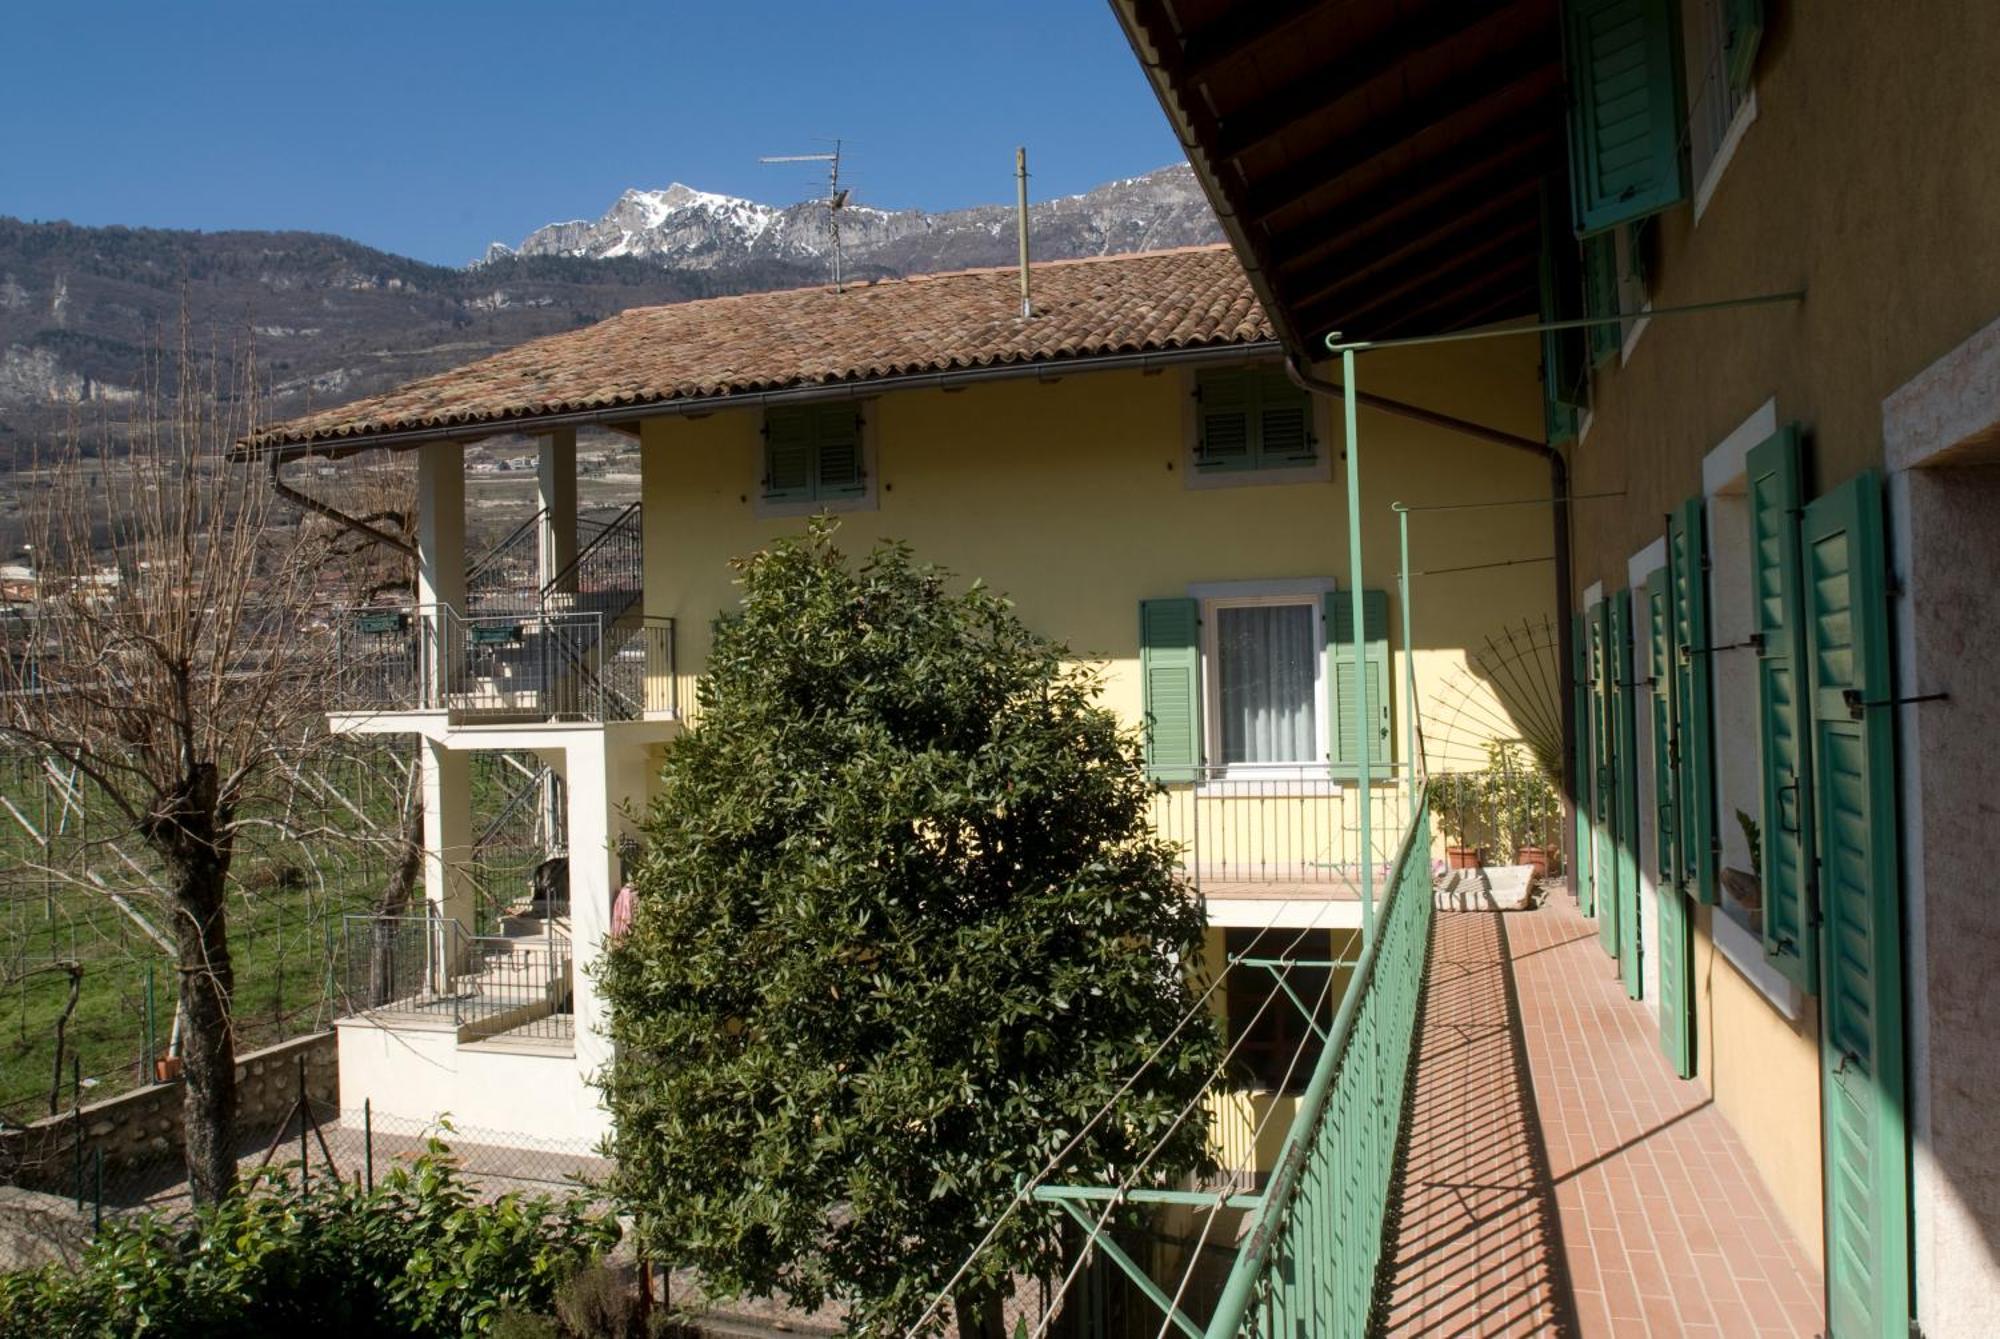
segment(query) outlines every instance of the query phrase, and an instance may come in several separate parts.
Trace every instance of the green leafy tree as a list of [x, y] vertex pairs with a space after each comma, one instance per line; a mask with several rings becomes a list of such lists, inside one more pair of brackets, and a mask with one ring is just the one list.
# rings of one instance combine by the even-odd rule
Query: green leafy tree
[[823, 522], [738, 564], [742, 609], [718, 622], [695, 726], [668, 749], [637, 875], [639, 914], [600, 968], [617, 1054], [603, 1082], [615, 1122], [616, 1194], [653, 1252], [696, 1266], [720, 1292], [785, 1295], [808, 1309], [838, 1298], [861, 1331], [900, 1329], [918, 1318], [996, 1221], [1006, 1223], [952, 1290], [960, 1333], [992, 1334], [1011, 1275], [1047, 1276], [1064, 1262], [1051, 1217], [1032, 1204], [1005, 1214], [1023, 1182], [1057, 1158], [1059, 1179], [1164, 1185], [1206, 1164], [1206, 1129], [1197, 1096], [1218, 1059], [1214, 1025], [1188, 983], [1205, 916], [1176, 873], [1173, 849], [1150, 834], [1138, 739], [1097, 702], [1101, 675], [1024, 626], [1007, 601], [978, 586], [953, 594], [945, 574], [889, 544], [851, 568]]

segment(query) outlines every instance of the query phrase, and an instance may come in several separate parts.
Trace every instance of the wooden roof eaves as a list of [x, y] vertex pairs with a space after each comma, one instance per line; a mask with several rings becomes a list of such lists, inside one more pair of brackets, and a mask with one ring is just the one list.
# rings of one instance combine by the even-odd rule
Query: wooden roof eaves
[[1201, 133], [1213, 134], [1216, 126], [1205, 108], [1184, 104], [1163, 64], [1163, 40], [1171, 40], [1171, 24], [1160, 11], [1160, 0], [1110, 0], [1119, 13], [1129, 43], [1189, 161], [1224, 234], [1243, 265], [1251, 287], [1285, 350], [1310, 361], [1319, 356], [1305, 345], [1308, 333], [1298, 328], [1279, 299], [1270, 279], [1271, 254], [1252, 237], [1205, 149]]
[[1289, 273], [1286, 281], [1299, 308], [1309, 308], [1382, 271], [1436, 257], [1448, 257], [1483, 227], [1526, 206], [1538, 206], [1542, 188], [1540, 179], [1524, 178], [1503, 191], [1474, 193], [1451, 198], [1387, 235], [1379, 235], [1373, 246], [1337, 251], [1313, 268]]
[[1562, 84], [1560, 62], [1526, 64], [1513, 58], [1522, 53], [1509, 50], [1508, 58], [1483, 65], [1477, 76], [1455, 81], [1376, 124], [1368, 134], [1345, 136], [1315, 152], [1296, 158], [1285, 168], [1247, 186], [1244, 213], [1260, 223], [1345, 176], [1378, 161], [1423, 134], [1466, 122], [1482, 122], [1507, 116], [1499, 108], [1542, 102]]
[[1339, 327], [1352, 330], [1367, 329], [1364, 317], [1390, 304], [1410, 300], [1469, 271], [1492, 273], [1491, 259], [1497, 254], [1506, 254], [1519, 243], [1539, 234], [1540, 216], [1531, 215], [1508, 228], [1486, 234], [1479, 243], [1450, 252], [1440, 264], [1410, 265], [1407, 269], [1384, 276], [1384, 281], [1362, 287], [1358, 297], [1342, 301], [1326, 300], [1302, 307], [1302, 313], [1324, 311], [1327, 316], [1314, 322], [1317, 328]]
[[1218, 159], [1231, 160], [1363, 92], [1378, 81], [1397, 76], [1405, 63], [1430, 57], [1474, 39], [1472, 31], [1517, 9], [1521, 0], [1464, 0], [1460, 3], [1437, 4], [1390, 26], [1385, 32], [1346, 51], [1332, 66], [1308, 73], [1280, 89], [1259, 97], [1244, 114], [1219, 116], [1220, 140], [1211, 150]]
[[1356, 198], [1310, 220], [1280, 232], [1266, 233], [1267, 243], [1281, 257], [1277, 272], [1287, 277], [1355, 240], [1403, 223], [1408, 214], [1427, 208], [1446, 195], [1468, 195], [1499, 188], [1498, 184], [1523, 172], [1540, 179], [1547, 167], [1539, 162], [1556, 144], [1561, 126], [1541, 107], [1535, 115], [1500, 123], [1446, 155], [1431, 155], [1415, 160]]

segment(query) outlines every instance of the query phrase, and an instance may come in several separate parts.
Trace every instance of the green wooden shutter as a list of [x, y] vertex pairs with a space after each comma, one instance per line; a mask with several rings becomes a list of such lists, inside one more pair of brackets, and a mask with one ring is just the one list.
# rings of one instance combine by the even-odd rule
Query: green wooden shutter
[[1614, 754], [1616, 759], [1614, 782], [1615, 814], [1612, 826], [1618, 838], [1615, 882], [1621, 976], [1628, 998], [1638, 999], [1643, 992], [1640, 955], [1638, 781], [1636, 708], [1637, 686], [1634, 681], [1633, 606], [1632, 591], [1619, 591], [1611, 601]]
[[1725, 64], [1730, 86], [1739, 95], [1748, 90], [1751, 82], [1756, 56], [1763, 34], [1765, 18], [1763, 0], [1724, 0], [1724, 20], [1726, 24]]
[[1145, 719], [1145, 759], [1150, 777], [1164, 781], [1198, 780], [1202, 749], [1199, 603], [1192, 598], [1142, 600], [1140, 607], [1141, 666]]
[[1672, 658], [1668, 568], [1662, 567], [1650, 573], [1646, 586], [1648, 645], [1656, 835], [1655, 850], [1658, 885], [1664, 889], [1678, 884], [1677, 839], [1673, 806], [1675, 785], [1672, 730], [1671, 679]]
[[1815, 873], [1811, 856], [1812, 810], [1810, 747], [1802, 718], [1801, 679], [1805, 662], [1802, 572], [1799, 525], [1802, 503], [1800, 439], [1790, 425], [1749, 451], [1746, 467], [1752, 564], [1753, 625], [1758, 641], [1757, 678], [1762, 767], [1761, 848], [1764, 953], [1773, 966], [1805, 992], [1815, 992], [1817, 965], [1813, 912]]
[[1707, 573], [1704, 498], [1694, 497], [1683, 504], [1669, 529], [1669, 549], [1672, 566], [1676, 691], [1674, 699], [1681, 876], [1687, 892], [1701, 903], [1714, 904], [1718, 893], [1718, 861], [1715, 825], [1715, 770], [1712, 701], [1712, 651], [1707, 613]]
[[1257, 375], [1256, 454], [1260, 466], [1281, 468], [1313, 463], [1317, 460], [1317, 442], [1313, 431], [1310, 396], [1293, 384], [1282, 368], [1264, 368]]
[[[1551, 443], [1575, 438], [1579, 425], [1579, 412], [1588, 402], [1589, 365], [1586, 339], [1581, 329], [1542, 331], [1543, 377], [1546, 428]], [[1579, 270], [1580, 260], [1576, 242], [1561, 224], [1551, 193], [1545, 193], [1539, 275], [1539, 310], [1543, 322], [1573, 319], [1582, 314], [1582, 280]]]
[[1195, 392], [1198, 408], [1197, 468], [1205, 472], [1246, 469], [1254, 467], [1254, 379], [1252, 373], [1242, 368], [1199, 372]]
[[1659, 944], [1659, 1021], [1662, 1050], [1682, 1079], [1692, 1078], [1697, 1070], [1695, 1049], [1692, 908], [1687, 888], [1689, 877], [1682, 834], [1688, 807], [1684, 786], [1682, 709], [1686, 694], [1681, 665], [1681, 609], [1684, 604], [1685, 548], [1682, 518], [1670, 518], [1667, 549], [1668, 566], [1653, 573], [1648, 586], [1654, 628], [1650, 641], [1654, 675], [1656, 788], [1666, 797], [1659, 805], [1661, 878], [1656, 897]]
[[1680, 31], [1673, 0], [1564, 0], [1565, 58], [1568, 74], [1570, 171], [1573, 221], [1578, 235], [1589, 235], [1664, 210], [1687, 196], [1687, 179], [1679, 129], [1683, 123], [1678, 62]]
[[1601, 599], [1590, 622], [1591, 650], [1591, 712], [1593, 776], [1592, 840], [1594, 849], [1593, 894], [1600, 944], [1607, 954], [1615, 955], [1617, 947], [1617, 903], [1615, 895], [1615, 857], [1616, 841], [1612, 779], [1615, 760], [1610, 729], [1610, 601]]
[[1696, 1071], [1695, 1036], [1693, 1022], [1693, 967], [1692, 905], [1678, 886], [1662, 885], [1657, 894], [1659, 945], [1659, 1022], [1662, 1049], [1681, 1079], [1691, 1079]]
[[1591, 739], [1588, 633], [1584, 614], [1573, 615], [1573, 632], [1571, 665], [1573, 686], [1574, 738], [1572, 742], [1573, 768], [1576, 781], [1572, 800], [1575, 810], [1575, 830], [1572, 856], [1568, 863], [1579, 908], [1585, 916], [1593, 914], [1593, 849], [1591, 841], [1594, 786]]
[[814, 417], [811, 407], [786, 406], [766, 410], [765, 425], [763, 496], [768, 501], [810, 501], [814, 490]]
[[[1336, 773], [1350, 776], [1359, 765], [1360, 747], [1356, 731], [1356, 668], [1353, 656], [1351, 591], [1327, 591], [1323, 598], [1323, 618], [1330, 718], [1328, 735], [1333, 742], [1333, 761]], [[1366, 704], [1369, 717], [1375, 722], [1375, 733], [1369, 745], [1372, 772], [1386, 780], [1391, 756], [1391, 713], [1389, 694], [1388, 602], [1385, 590], [1363, 590], [1364, 644], [1362, 664], [1366, 679]]]
[[814, 417], [816, 473], [816, 497], [821, 500], [857, 496], [865, 493], [866, 485], [863, 457], [861, 410], [854, 404], [837, 404], [818, 407]]
[[1893, 705], [1881, 495], [1878, 475], [1869, 470], [1805, 506], [1802, 534], [1811, 757], [1820, 872], [1823, 993], [1821, 1019], [1829, 1332], [1842, 1336], [1905, 1336], [1908, 1332], [1908, 1153], [1905, 1140], [1904, 1024]]
[[[1616, 238], [1612, 232], [1586, 238], [1582, 245], [1582, 263], [1585, 292], [1585, 314], [1593, 318], [1615, 318], [1620, 314], [1619, 281]], [[1587, 328], [1587, 342], [1591, 367], [1602, 367], [1619, 353], [1622, 340], [1622, 327], [1613, 319]]]

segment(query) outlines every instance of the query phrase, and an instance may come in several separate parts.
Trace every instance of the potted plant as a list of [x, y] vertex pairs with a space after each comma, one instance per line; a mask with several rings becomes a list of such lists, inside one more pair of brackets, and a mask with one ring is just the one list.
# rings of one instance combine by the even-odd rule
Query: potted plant
[[1545, 770], [1515, 741], [1495, 741], [1488, 745], [1488, 780], [1496, 822], [1500, 830], [1501, 847], [1512, 851], [1514, 864], [1532, 866], [1536, 878], [1545, 878], [1552, 864], [1553, 850], [1545, 841], [1547, 816], [1556, 808], [1556, 792]]
[[1480, 782], [1477, 776], [1464, 773], [1445, 773], [1433, 777], [1428, 784], [1428, 797], [1433, 816], [1445, 835], [1448, 867], [1455, 870], [1475, 869], [1483, 865], [1483, 853], [1476, 843], [1475, 823], [1480, 806]]

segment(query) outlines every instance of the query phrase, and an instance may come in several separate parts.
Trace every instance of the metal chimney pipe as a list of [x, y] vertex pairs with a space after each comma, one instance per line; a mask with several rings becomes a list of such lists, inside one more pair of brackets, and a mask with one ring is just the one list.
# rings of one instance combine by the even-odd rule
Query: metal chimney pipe
[[1028, 207], [1026, 149], [1017, 146], [1017, 200], [1019, 265], [1021, 302], [1020, 315], [1024, 320], [1033, 316], [1030, 282], [1029, 222]]

